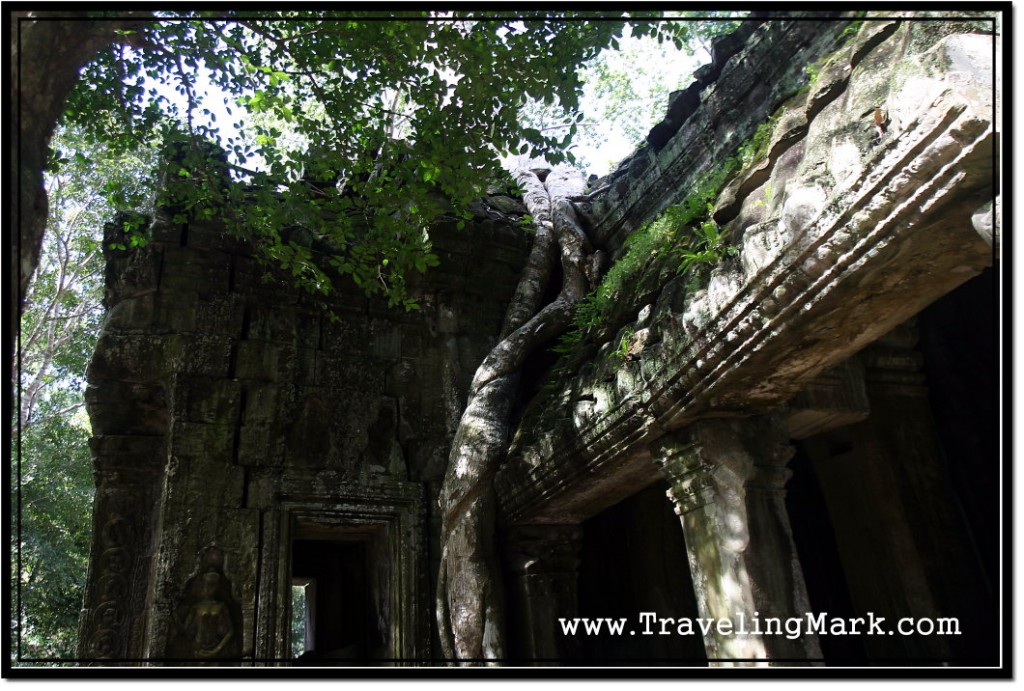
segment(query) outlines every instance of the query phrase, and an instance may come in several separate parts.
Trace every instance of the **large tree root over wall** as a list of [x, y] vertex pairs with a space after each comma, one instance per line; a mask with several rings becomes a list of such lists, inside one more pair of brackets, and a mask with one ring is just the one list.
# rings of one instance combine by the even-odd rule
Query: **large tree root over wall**
[[[444, 657], [464, 664], [495, 663], [505, 656], [505, 601], [495, 542], [496, 501], [493, 485], [494, 474], [507, 451], [511, 411], [517, 395], [518, 371], [530, 352], [564, 331], [571, 321], [574, 306], [591, 288], [585, 269], [592, 250], [570, 201], [584, 192], [584, 182], [578, 171], [560, 165], [543, 178], [523, 166], [514, 174], [536, 226], [533, 248], [505, 317], [499, 341], [476, 371], [453, 445], [439, 499], [442, 514], [441, 559], [436, 600], [439, 635]], [[560, 251], [563, 280], [557, 299], [542, 307], [541, 301], [552, 276]]]

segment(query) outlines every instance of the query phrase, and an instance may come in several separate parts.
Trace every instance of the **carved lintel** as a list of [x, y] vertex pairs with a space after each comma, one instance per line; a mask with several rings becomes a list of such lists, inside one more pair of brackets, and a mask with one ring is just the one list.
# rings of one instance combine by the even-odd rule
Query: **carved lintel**
[[800, 440], [864, 420], [870, 414], [870, 406], [865, 386], [864, 365], [859, 358], [853, 357], [821, 373], [788, 403], [789, 412], [788, 421], [790, 437]]
[[864, 360], [866, 371], [866, 380], [870, 388], [874, 390], [882, 389], [888, 392], [905, 395], [926, 395], [927, 391], [925, 384], [926, 378], [923, 372], [923, 355], [916, 349], [919, 339], [919, 334], [915, 317], [901, 324], [862, 352], [860, 356]]

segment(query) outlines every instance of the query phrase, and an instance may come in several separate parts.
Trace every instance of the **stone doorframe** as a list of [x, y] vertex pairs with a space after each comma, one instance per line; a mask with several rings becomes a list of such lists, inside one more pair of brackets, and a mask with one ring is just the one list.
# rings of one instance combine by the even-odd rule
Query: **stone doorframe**
[[[348, 483], [303, 482], [290, 476], [285, 485], [296, 487], [304, 485], [313, 491], [280, 494], [273, 507], [263, 512], [260, 566], [255, 623], [256, 663], [275, 665], [285, 663], [289, 656], [287, 632], [289, 628], [292, 544], [294, 539], [304, 539], [319, 531], [332, 537], [371, 538], [384, 547], [390, 563], [388, 659], [380, 661], [385, 665], [414, 665], [430, 658], [430, 648], [426, 578], [426, 555], [424, 535], [424, 503], [422, 486], [398, 482], [369, 487]], [[330, 493], [315, 491], [326, 485], [333, 487]]]

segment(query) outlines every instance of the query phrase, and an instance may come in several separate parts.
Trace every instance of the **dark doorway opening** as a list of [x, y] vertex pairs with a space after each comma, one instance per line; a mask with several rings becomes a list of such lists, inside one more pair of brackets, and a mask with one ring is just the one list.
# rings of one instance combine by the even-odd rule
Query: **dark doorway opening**
[[[802, 443], [796, 442], [796, 455], [788, 464], [793, 473], [786, 489], [786, 505], [792, 532], [807, 590], [812, 612], [849, 620], [860, 615], [851, 602], [847, 582], [827, 505], [811, 460], [807, 455]], [[818, 639], [827, 666], [861, 666], [867, 664], [867, 655], [860, 635], [840, 636], [822, 635]]]
[[[322, 530], [312, 533], [300, 531], [298, 538], [292, 541], [291, 562], [292, 603], [291, 650], [300, 664], [323, 666], [372, 663], [389, 657], [391, 575], [390, 560], [377, 531], [363, 529], [347, 530], [339, 526], [333, 530]], [[296, 619], [296, 606], [303, 608], [301, 625]], [[299, 635], [302, 643], [295, 642]]]
[[374, 643], [371, 636], [372, 606], [367, 579], [367, 559], [365, 543], [317, 540], [297, 540], [293, 543], [292, 560], [292, 581], [311, 581], [316, 584], [311, 601], [306, 602], [308, 620], [312, 629], [312, 651], [307, 649], [306, 654], [317, 659], [343, 659], [366, 660]]
[[660, 618], [695, 618], [699, 616], [693, 588], [682, 527], [666, 495], [667, 485], [660, 481], [582, 523], [583, 541], [579, 571], [578, 596], [580, 617], [625, 623], [620, 633], [609, 633], [606, 622], [594, 635], [578, 630], [577, 641], [585, 663], [595, 665], [708, 666], [702, 635], [661, 635], [657, 624], [654, 635], [645, 635], [641, 615], [652, 611]]

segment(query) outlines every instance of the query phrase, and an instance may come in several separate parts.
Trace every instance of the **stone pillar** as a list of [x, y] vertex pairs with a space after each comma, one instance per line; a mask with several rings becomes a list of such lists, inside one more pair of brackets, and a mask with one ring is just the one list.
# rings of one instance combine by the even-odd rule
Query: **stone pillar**
[[554, 662], [578, 657], [575, 638], [562, 636], [558, 618], [578, 616], [577, 573], [583, 530], [577, 525], [529, 525], [512, 527], [505, 534], [505, 557], [510, 572], [508, 582], [508, 617], [512, 641], [510, 648], [514, 657], [529, 663], [548, 665]]
[[147, 438], [106, 438], [92, 440], [97, 488], [94, 503], [93, 532], [90, 565], [79, 626], [78, 657], [96, 664], [109, 664], [117, 660], [142, 658], [152, 555], [151, 532], [162, 475], [163, 439], [159, 437]]
[[783, 418], [701, 420], [682, 431], [659, 439], [652, 448], [652, 456], [671, 486], [667, 493], [682, 523], [700, 618], [719, 622], [705, 634], [705, 646], [711, 666], [757, 666], [822, 658], [817, 636], [805, 633], [795, 640], [771, 632], [776, 617], [783, 627], [789, 618], [807, 619], [810, 607], [784, 503], [784, 486], [791, 473], [785, 466], [792, 454]]
[[863, 643], [870, 658], [934, 664], [943, 661], [966, 664], [986, 662], [998, 649], [995, 606], [945, 464], [992, 462], [996, 459], [946, 459], [937, 439], [922, 368], [922, 356], [916, 351], [917, 333], [913, 321], [901, 325], [861, 353], [872, 414], [866, 421], [806, 441], [805, 449], [812, 462], [828, 507], [853, 604], [860, 614], [870, 612], [886, 619], [886, 628], [895, 628], [897, 621], [906, 616], [916, 622], [923, 618], [956, 617], [961, 633], [953, 636], [919, 635], [867, 636]]

